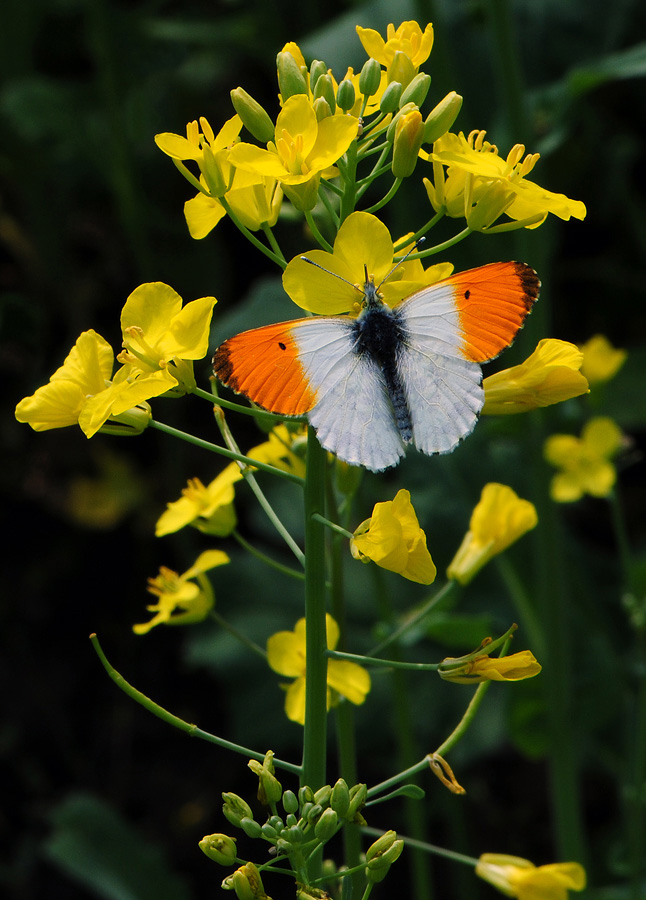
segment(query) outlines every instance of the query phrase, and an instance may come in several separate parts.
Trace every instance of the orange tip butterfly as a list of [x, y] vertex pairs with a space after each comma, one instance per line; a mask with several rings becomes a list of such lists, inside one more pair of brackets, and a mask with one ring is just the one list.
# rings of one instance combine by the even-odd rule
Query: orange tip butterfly
[[410, 443], [425, 454], [448, 453], [473, 430], [484, 401], [481, 366], [510, 345], [539, 294], [540, 282], [535, 271], [522, 262], [498, 262], [462, 272], [419, 291], [390, 308], [383, 301], [373, 280], [366, 277], [360, 315], [303, 318], [250, 330], [228, 339], [216, 350], [212, 364], [217, 377], [225, 385], [266, 410], [285, 416], [307, 416], [322, 446], [347, 463], [379, 472], [398, 463]]

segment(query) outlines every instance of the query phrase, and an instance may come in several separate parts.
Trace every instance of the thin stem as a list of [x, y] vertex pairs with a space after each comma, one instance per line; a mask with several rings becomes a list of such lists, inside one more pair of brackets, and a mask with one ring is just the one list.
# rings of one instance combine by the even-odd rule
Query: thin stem
[[262, 223], [262, 229], [274, 252], [283, 262], [286, 266], [286, 260], [271, 227], [266, 223]]
[[413, 255], [411, 258], [425, 258], [438, 253], [443, 252], [453, 246], [460, 242], [470, 235], [473, 231], [468, 227], [467, 227], [453, 237], [442, 243]]
[[[196, 387], [192, 390], [192, 394], [211, 403], [211, 405], [220, 406], [229, 410], [251, 416], [255, 418], [265, 418], [269, 417], [277, 421], [283, 421], [286, 416], [279, 414], [270, 412], [266, 410], [255, 407], [249, 407], [230, 401], [221, 398], [217, 395]], [[291, 421], [297, 421], [299, 417], [289, 417]]]
[[344, 191], [341, 200], [340, 217], [341, 223], [354, 211], [357, 200], [357, 187], [356, 183], [357, 163], [358, 159], [357, 154], [357, 144], [355, 140], [350, 146], [346, 154], [346, 163], [344, 177]]
[[478, 709], [491, 683], [490, 680], [479, 684], [467, 708], [460, 721], [454, 730], [436, 750], [435, 755], [443, 756], [460, 740], [473, 720]]
[[375, 656], [396, 641], [412, 628], [416, 626], [425, 616], [453, 590], [456, 583], [453, 581], [448, 581], [438, 592], [435, 596], [431, 598], [415, 613], [405, 619], [401, 626], [390, 635], [369, 651], [369, 656]]
[[325, 251], [332, 253], [333, 249], [332, 245], [325, 238], [320, 231], [311, 212], [312, 211], [305, 211], [305, 218], [312, 233], [319, 244]]
[[407, 237], [394, 246], [394, 253], [397, 254], [403, 251], [407, 247], [414, 244], [439, 222], [445, 215], [445, 209], [442, 208], [429, 220], [411, 237]]
[[335, 532], [339, 535], [349, 540], [353, 538], [353, 534], [329, 519], [319, 514], [314, 515], [315, 520], [326, 526], [326, 527]]
[[385, 668], [422, 671], [437, 671], [439, 664], [406, 662], [397, 660], [386, 660], [381, 658], [371, 657], [334, 650], [327, 650], [326, 654], [328, 658], [344, 660], [355, 661], [361, 664]]
[[260, 251], [271, 260], [283, 269], [286, 267], [286, 262], [280, 251], [276, 253], [260, 241], [238, 218], [227, 201], [225, 196], [219, 198], [219, 199], [228, 216], [245, 237]]
[[300, 571], [280, 563], [262, 552], [249, 543], [236, 529], [231, 533], [234, 538], [245, 550], [264, 563], [274, 569], [292, 578], [300, 580], [304, 580], [304, 573]]
[[[132, 699], [153, 714], [167, 723], [183, 731], [192, 737], [197, 737], [238, 753], [261, 761], [265, 759], [265, 754], [257, 752], [204, 731], [174, 715], [157, 704], [125, 680], [121, 674], [113, 667], [104, 654], [96, 634], [91, 634], [90, 639], [94, 648], [106, 671], [117, 686]], [[297, 775], [301, 774], [301, 766], [274, 758], [274, 762], [276, 766]]]
[[[473, 866], [477, 865], [478, 860], [472, 857], [425, 842], [414, 839], [398, 833], [398, 838], [404, 841], [406, 845], [420, 849], [432, 854], [434, 854], [468, 865]], [[361, 829], [363, 833], [371, 836], [380, 837], [385, 833], [375, 828], [365, 826]]]
[[389, 202], [395, 195], [403, 182], [403, 178], [395, 178], [392, 186], [385, 196], [379, 201], [364, 211], [368, 213], [375, 213]]
[[255, 654], [266, 660], [267, 654], [265, 650], [237, 629], [213, 608], [208, 616], [219, 624], [225, 630], [234, 637], [242, 644], [249, 649]]
[[269, 473], [290, 481], [300, 486], [304, 485], [304, 480], [298, 476], [239, 453], [234, 452], [225, 448], [179, 430], [156, 420], [150, 420], [150, 426], [165, 433], [183, 440], [233, 461], [238, 462]]
[[382, 782], [368, 789], [367, 796], [371, 797], [398, 785], [403, 781], [406, 781], [416, 774], [429, 768], [428, 755], [425, 755], [420, 761], [394, 775]]

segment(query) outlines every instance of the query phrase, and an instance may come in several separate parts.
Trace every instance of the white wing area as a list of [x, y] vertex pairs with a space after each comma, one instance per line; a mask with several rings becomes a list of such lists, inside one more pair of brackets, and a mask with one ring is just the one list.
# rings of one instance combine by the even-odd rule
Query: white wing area
[[481, 369], [479, 365], [466, 359], [461, 351], [462, 338], [451, 287], [440, 284], [423, 290], [402, 302], [396, 309], [407, 333], [398, 358], [398, 366], [412, 422], [413, 442], [417, 449], [428, 454], [449, 452], [473, 430], [484, 401]]
[[379, 471], [396, 464], [405, 452], [381, 371], [377, 365], [366, 357], [359, 357], [353, 352], [352, 337], [352, 320], [345, 318], [321, 318], [302, 321], [294, 325], [291, 332], [299, 351], [299, 360], [318, 399], [307, 415], [322, 446], [349, 464], [362, 466], [372, 471]]

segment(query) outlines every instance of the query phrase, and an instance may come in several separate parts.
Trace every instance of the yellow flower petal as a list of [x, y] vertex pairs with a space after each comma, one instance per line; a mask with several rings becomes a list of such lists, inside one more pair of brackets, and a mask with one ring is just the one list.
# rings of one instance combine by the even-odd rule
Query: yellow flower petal
[[613, 420], [607, 417], [597, 417], [590, 420], [583, 429], [581, 437], [559, 434], [550, 436], [545, 442], [543, 450], [546, 461], [561, 470], [552, 479], [550, 490], [552, 498], [557, 502], [574, 502], [586, 493], [596, 497], [604, 497], [610, 494], [616, 479], [616, 470], [611, 460], [621, 448], [623, 441], [622, 432]]
[[370, 690], [371, 682], [369, 673], [361, 666], [350, 661], [330, 659], [328, 663], [327, 681], [329, 686], [355, 705], [362, 704]]
[[624, 363], [627, 357], [627, 351], [614, 348], [605, 336], [598, 334], [589, 339], [580, 349], [583, 354], [582, 372], [591, 384], [600, 383], [612, 379]]
[[209, 197], [199, 192], [195, 197], [185, 202], [184, 207], [184, 214], [191, 237], [197, 240], [204, 239], [217, 224], [226, 214], [221, 202], [216, 198]]
[[477, 875], [487, 881], [507, 896], [515, 897], [519, 900], [567, 900], [568, 890], [580, 891], [586, 887], [585, 869], [577, 863], [571, 862], [551, 864], [537, 867], [528, 860], [510, 855], [489, 853], [481, 855], [475, 869]]

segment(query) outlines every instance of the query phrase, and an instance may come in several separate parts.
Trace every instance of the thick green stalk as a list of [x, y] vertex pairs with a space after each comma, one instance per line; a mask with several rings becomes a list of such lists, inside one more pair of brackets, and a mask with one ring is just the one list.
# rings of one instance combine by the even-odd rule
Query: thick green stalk
[[308, 433], [305, 497], [305, 599], [306, 635], [306, 706], [303, 751], [303, 782], [316, 790], [325, 783], [326, 772], [327, 675], [325, 537], [325, 527], [314, 518], [315, 514], [324, 514], [325, 500], [326, 454], [319, 444], [313, 429], [309, 426]]

